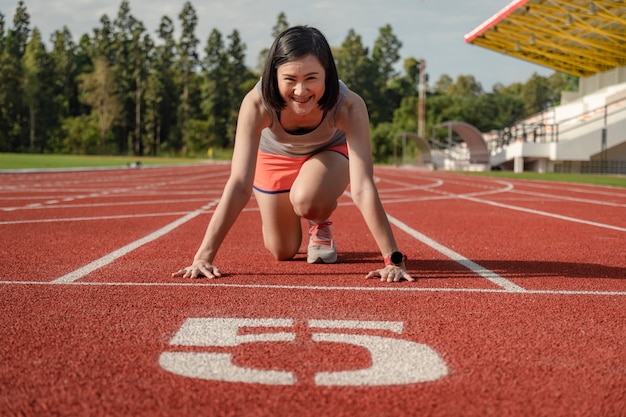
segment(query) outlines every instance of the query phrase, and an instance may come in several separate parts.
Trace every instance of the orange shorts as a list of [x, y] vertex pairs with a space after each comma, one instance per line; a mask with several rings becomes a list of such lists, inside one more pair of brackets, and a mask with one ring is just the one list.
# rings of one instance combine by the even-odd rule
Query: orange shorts
[[[280, 193], [289, 192], [303, 164], [314, 155], [299, 157], [286, 156], [270, 154], [260, 151], [258, 152], [254, 183], [254, 189], [264, 193], [275, 194]], [[348, 158], [348, 149], [346, 143], [323, 149], [320, 151], [334, 151]]]

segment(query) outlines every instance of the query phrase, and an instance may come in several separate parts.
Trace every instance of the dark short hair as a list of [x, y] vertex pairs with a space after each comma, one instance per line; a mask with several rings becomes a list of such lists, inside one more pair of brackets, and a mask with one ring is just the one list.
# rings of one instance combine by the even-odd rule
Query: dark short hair
[[324, 35], [316, 28], [305, 26], [294, 26], [284, 31], [276, 38], [269, 51], [262, 76], [262, 94], [268, 105], [277, 111], [282, 110], [286, 104], [278, 89], [277, 78], [277, 68], [286, 63], [294, 61], [309, 55], [315, 55], [325, 70], [325, 92], [318, 104], [322, 110], [328, 110], [336, 104], [339, 93], [339, 83], [337, 71], [330, 47]]

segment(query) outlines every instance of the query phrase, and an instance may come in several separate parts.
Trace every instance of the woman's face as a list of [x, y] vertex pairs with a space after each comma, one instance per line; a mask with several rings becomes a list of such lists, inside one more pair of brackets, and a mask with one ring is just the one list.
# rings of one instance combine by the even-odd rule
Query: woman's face
[[290, 110], [300, 116], [305, 116], [314, 111], [319, 109], [318, 102], [323, 96], [325, 91], [325, 70], [315, 55], [307, 55], [300, 59], [286, 63], [278, 67], [277, 72], [278, 88], [280, 93], [286, 104], [285, 110]]

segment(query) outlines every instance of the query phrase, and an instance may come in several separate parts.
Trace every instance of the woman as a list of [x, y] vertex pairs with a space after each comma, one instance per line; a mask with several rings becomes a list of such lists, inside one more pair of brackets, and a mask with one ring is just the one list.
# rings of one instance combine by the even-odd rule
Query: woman
[[349, 183], [353, 199], [377, 243], [385, 261], [385, 267], [368, 273], [367, 277], [389, 282], [414, 279], [406, 271], [404, 255], [399, 252], [389, 223], [374, 184], [367, 108], [361, 97], [350, 91], [339, 80], [330, 47], [320, 31], [312, 27], [299, 26], [288, 29], [278, 36], [271, 47], [261, 80], [244, 98], [239, 113], [230, 176], [192, 264], [171, 275], [189, 278], [204, 276], [210, 278], [221, 277], [221, 272], [212, 262], [224, 238], [247, 203], [253, 190], [261, 213], [264, 245], [277, 260], [291, 259], [299, 250], [302, 239], [301, 217], [309, 222], [308, 263], [335, 263], [337, 258], [336, 249], [330, 228], [330, 216], [337, 206], [337, 200]]

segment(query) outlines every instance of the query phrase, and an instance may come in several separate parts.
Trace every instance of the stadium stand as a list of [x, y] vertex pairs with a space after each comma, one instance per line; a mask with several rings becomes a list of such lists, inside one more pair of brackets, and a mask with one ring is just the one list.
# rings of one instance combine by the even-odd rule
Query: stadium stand
[[[579, 77], [579, 92], [563, 92], [560, 105], [546, 110], [501, 131], [482, 134], [490, 154], [490, 169], [512, 169], [517, 172], [528, 170], [543, 172], [551, 171], [613, 173], [626, 174], [626, 3], [622, 0], [515, 0], [465, 36], [465, 42]], [[445, 158], [464, 149], [467, 156], [472, 145], [466, 140], [462, 143], [455, 143], [456, 151], [448, 149]]]

